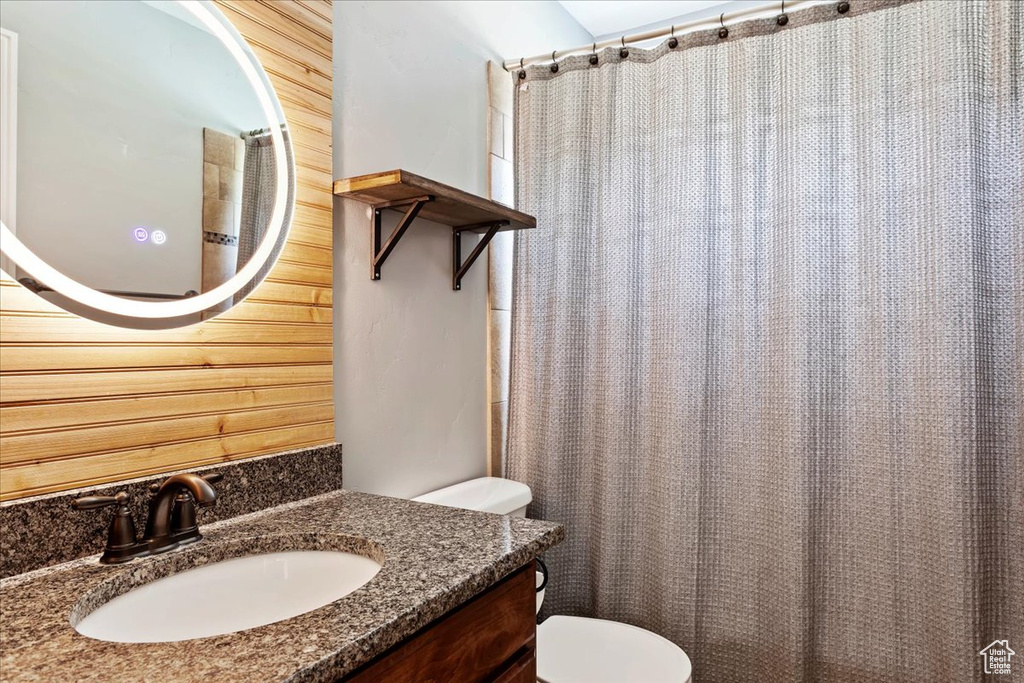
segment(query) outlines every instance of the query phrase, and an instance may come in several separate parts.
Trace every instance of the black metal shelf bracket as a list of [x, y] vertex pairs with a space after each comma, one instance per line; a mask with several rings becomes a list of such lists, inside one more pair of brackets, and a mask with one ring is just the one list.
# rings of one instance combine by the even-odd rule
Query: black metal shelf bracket
[[[471, 225], [453, 227], [453, 254], [452, 287], [455, 291], [461, 290], [461, 281], [473, 264], [478, 258], [494, 236], [501, 228], [509, 225], [510, 221], [506, 220], [502, 220]], [[466, 231], [477, 232], [486, 228], [482, 238], [466, 259], [465, 263], [462, 262], [462, 233]]]
[[[424, 196], [373, 205], [373, 210], [371, 236], [371, 252], [370, 257], [371, 269], [370, 276], [371, 280], [381, 280], [381, 268], [385, 262], [413, 222], [424, 205], [434, 200], [434, 196], [424, 195]], [[381, 212], [385, 209], [396, 209], [408, 206], [403, 217], [382, 246]]]

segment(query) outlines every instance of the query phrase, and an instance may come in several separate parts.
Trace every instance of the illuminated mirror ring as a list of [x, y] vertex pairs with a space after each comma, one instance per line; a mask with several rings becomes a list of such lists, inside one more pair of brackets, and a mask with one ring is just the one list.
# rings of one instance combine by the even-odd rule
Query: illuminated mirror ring
[[21, 242], [7, 226], [0, 222], [0, 241], [3, 253], [16, 264], [57, 292], [87, 307], [118, 316], [157, 320], [193, 315], [214, 307], [230, 298], [249, 284], [255, 285], [261, 272], [278, 250], [280, 239], [287, 230], [289, 186], [294, 184], [295, 173], [289, 162], [282, 128], [286, 123], [277, 106], [277, 99], [262, 68], [245, 41], [224, 16], [207, 0], [173, 0], [193, 16], [220, 41], [235, 60], [250, 84], [269, 125], [276, 168], [286, 171], [276, 173], [274, 205], [265, 235], [251, 258], [233, 277], [213, 289], [191, 297], [171, 301], [147, 302], [127, 299], [101, 292], [67, 276], [47, 263]]

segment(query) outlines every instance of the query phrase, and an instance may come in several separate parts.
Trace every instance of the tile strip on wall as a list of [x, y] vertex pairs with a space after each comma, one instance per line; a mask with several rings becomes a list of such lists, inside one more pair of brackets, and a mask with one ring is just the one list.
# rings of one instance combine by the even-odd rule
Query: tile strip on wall
[[[509, 384], [512, 282], [512, 265], [515, 231], [497, 233], [488, 247], [489, 276], [488, 293], [488, 350], [490, 374], [489, 381], [489, 440], [488, 471], [491, 476], [503, 476]], [[514, 208], [513, 144], [512, 113], [513, 85], [509, 74], [496, 62], [488, 62], [489, 121], [488, 130], [488, 158], [490, 199]]]

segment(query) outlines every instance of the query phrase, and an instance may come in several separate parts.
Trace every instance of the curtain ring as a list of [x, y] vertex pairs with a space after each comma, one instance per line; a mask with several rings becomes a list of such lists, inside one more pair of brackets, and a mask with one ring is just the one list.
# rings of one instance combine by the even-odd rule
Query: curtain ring
[[557, 73], [559, 69], [559, 65], [558, 65], [555, 57], [557, 50], [553, 50], [551, 59], [553, 63], [551, 64], [550, 71], [553, 73]]
[[599, 60], [598, 56], [596, 52], [596, 41], [592, 48], [592, 53], [589, 57], [589, 63], [592, 65], [597, 65]]
[[720, 21], [721, 27], [718, 32], [719, 39], [724, 39], [728, 37], [729, 32], [727, 28], [725, 27], [724, 22], [724, 11], [720, 16]]
[[622, 36], [621, 41], [622, 46], [619, 52], [620, 58], [624, 59], [628, 57], [629, 53], [628, 49], [626, 49], [625, 44], [625, 38], [626, 37]]
[[518, 73], [518, 79], [522, 80], [526, 78], [526, 74], [524, 64], [524, 57], [521, 57], [520, 64], [520, 70]]
[[668, 42], [668, 47], [671, 49], [675, 49], [678, 45], [678, 39], [674, 35], [674, 24], [671, 27], [671, 36]]
[[781, 26], [785, 26], [788, 22], [788, 17], [785, 11], [785, 0], [781, 0], [781, 14], [777, 18], [777, 25]]

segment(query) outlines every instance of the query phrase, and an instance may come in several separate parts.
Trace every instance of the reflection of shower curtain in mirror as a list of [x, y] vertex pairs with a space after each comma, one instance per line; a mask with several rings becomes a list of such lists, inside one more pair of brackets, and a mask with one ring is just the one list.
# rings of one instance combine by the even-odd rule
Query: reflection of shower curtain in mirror
[[[276, 165], [273, 145], [270, 133], [265, 131], [257, 134], [244, 136], [245, 146], [241, 215], [238, 237], [237, 270], [242, 269], [258, 248], [267, 230], [275, 202]], [[255, 284], [263, 279], [276, 259], [280, 244], [274, 254], [263, 267], [256, 278], [235, 294], [235, 303], [239, 302], [251, 292]], [[293, 189], [290, 182], [287, 206], [291, 207], [293, 203]], [[286, 144], [288, 167], [292, 164], [291, 146]], [[289, 224], [291, 216], [287, 214], [284, 225]], [[289, 139], [288, 132], [283, 130], [285, 142]]]

